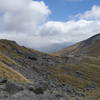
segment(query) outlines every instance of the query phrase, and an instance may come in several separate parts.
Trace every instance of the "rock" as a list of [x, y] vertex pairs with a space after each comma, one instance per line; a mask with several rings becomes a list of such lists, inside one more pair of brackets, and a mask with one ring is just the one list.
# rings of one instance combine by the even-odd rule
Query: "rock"
[[7, 82], [7, 80], [5, 79], [0, 79], [0, 84], [8, 83]]
[[6, 83], [6, 87], [5, 90], [11, 95], [16, 93], [20, 91], [23, 91], [24, 88], [19, 84], [18, 84], [14, 82], [9, 81]]
[[40, 95], [38, 94], [43, 94], [44, 92], [45, 91], [41, 88], [35, 88], [37, 89], [33, 90], [35, 94]]
[[2, 92], [3, 91], [9, 94], [10, 95], [12, 95], [18, 92], [23, 90], [24, 89], [23, 86], [22, 86], [19, 84], [15, 82], [6, 80], [6, 82], [3, 81], [1, 85], [0, 86], [0, 91]]
[[6, 98], [10, 97], [9, 96], [9, 95], [6, 91], [0, 90], [0, 100]]

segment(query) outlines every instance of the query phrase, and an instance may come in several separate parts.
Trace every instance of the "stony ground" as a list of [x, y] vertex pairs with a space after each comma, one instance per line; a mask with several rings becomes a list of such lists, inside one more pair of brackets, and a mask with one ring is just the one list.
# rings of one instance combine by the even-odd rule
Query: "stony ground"
[[[4, 64], [5, 68], [9, 67], [17, 72], [21, 74], [21, 75], [18, 74], [16, 78], [16, 74], [10, 74], [11, 70], [10, 72], [3, 70], [5, 72], [2, 74], [0, 73], [1, 74], [0, 87], [0, 100], [100, 100], [100, 84], [99, 86], [100, 80], [100, 59], [99, 57], [95, 57], [85, 56], [86, 57], [80, 56], [76, 57], [78, 56], [71, 55], [63, 57], [55, 56], [43, 53], [30, 49], [24, 47], [19, 45], [13, 41], [4, 40], [0, 40], [0, 62]], [[26, 81], [27, 79], [31, 82], [27, 81], [23, 82], [22, 79], [24, 77]], [[17, 77], [17, 81], [16, 83], [16, 79]]]

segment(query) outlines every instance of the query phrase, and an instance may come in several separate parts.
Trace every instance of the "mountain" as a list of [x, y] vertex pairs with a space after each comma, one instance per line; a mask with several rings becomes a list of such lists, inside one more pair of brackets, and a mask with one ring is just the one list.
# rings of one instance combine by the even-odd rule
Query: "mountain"
[[[66, 52], [66, 56], [56, 56], [52, 54], [42, 53], [42, 52], [21, 46], [14, 41], [6, 40], [1, 38], [0, 43], [0, 100], [23, 100], [24, 97], [25, 99], [26, 100], [78, 100], [76, 99], [83, 100], [99, 100], [100, 98], [100, 94], [99, 96], [100, 90], [100, 58], [98, 57], [99, 53], [93, 53], [96, 55], [91, 55], [87, 53], [86, 56], [83, 52], [82, 56], [77, 56], [81, 52], [75, 53], [76, 56], [72, 55], [67, 55], [67, 53]], [[99, 41], [99, 33], [98, 35], [88, 39], [89, 42], [85, 42], [88, 40], [86, 40], [80, 43], [84, 44], [84, 49], [86, 44], [87, 45], [92, 44], [91, 47], [96, 43]], [[82, 48], [78, 49], [82, 51]], [[99, 48], [100, 46], [95, 46]]]
[[76, 56], [81, 55], [96, 56], [100, 56], [100, 33], [96, 35], [87, 39], [87, 40], [82, 41], [76, 44], [63, 49], [63, 50], [58, 51], [53, 54], [59, 56], [74, 55], [78, 55]]
[[[37, 79], [38, 74], [42, 73], [43, 71], [44, 73], [48, 65], [49, 66], [53, 65], [57, 62], [58, 63], [62, 61], [58, 60], [61, 58], [59, 57], [60, 58], [56, 57], [55, 57], [51, 55], [44, 53], [28, 48], [27, 48], [23, 46], [19, 46], [15, 41], [3, 40], [4, 39], [0, 40], [0, 53], [2, 56], [0, 57], [0, 61], [8, 66], [21, 73], [26, 77], [31, 80], [35, 80], [35, 78]], [[39, 77], [38, 78], [39, 80]]]
[[[11, 68], [4, 64], [0, 62], [0, 78], [2, 78], [12, 80], [16, 80], [14, 81], [19, 82], [29, 83], [31, 82], [27, 79], [21, 74], [17, 72]], [[0, 56], [1, 56], [1, 55], [0, 54]]]
[[[37, 50], [48, 53], [52, 53], [56, 51], [61, 50], [61, 49], [66, 47], [67, 46], [67, 47], [73, 44], [74, 43], [68, 43], [64, 42], [62, 43], [54, 43], [47, 46], [41, 48], [37, 48]], [[66, 45], [66, 44], [67, 44], [68, 45]]]
[[[51, 100], [55, 98], [55, 99], [59, 97], [56, 97], [56, 94], [50, 93], [54, 87], [52, 87], [52, 84], [55, 86], [57, 85], [53, 83], [52, 82], [53, 81], [49, 79], [50, 73], [48, 70], [49, 65], [50, 66], [54, 66], [55, 64], [59, 64], [64, 62], [60, 57], [56, 57], [49, 54], [43, 53], [36, 50], [35, 50], [18, 45], [15, 41], [5, 40], [6, 39], [1, 39], [0, 42], [0, 92], [0, 99], [3, 98], [4, 100], [19, 100], [19, 98], [22, 100], [24, 100], [23, 99], [25, 95], [26, 100], [44, 100], [44, 97], [46, 100], [50, 100], [48, 99], [51, 98]], [[10, 94], [12, 97], [9, 99], [8, 98]], [[46, 93], [47, 91], [46, 95], [42, 93], [45, 91]], [[38, 94], [43, 94], [42, 96], [38, 96]], [[51, 82], [50, 84], [49, 81], [51, 81]], [[51, 90], [49, 89], [52, 88]], [[19, 94], [21, 95], [18, 95]], [[17, 97], [14, 97], [15, 96]]]

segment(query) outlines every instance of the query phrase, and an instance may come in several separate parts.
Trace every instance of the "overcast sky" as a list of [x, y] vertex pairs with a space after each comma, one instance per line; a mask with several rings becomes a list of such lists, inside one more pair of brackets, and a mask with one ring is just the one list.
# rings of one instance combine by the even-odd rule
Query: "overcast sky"
[[29, 47], [37, 49], [44, 48], [48, 46], [49, 45], [68, 42], [68, 43], [72, 43], [80, 41], [85, 39], [100, 32], [100, 0], [46, 0], [40, 1], [42, 0], [0, 0], [0, 38], [3, 39], [8, 39], [17, 41], [20, 44]]

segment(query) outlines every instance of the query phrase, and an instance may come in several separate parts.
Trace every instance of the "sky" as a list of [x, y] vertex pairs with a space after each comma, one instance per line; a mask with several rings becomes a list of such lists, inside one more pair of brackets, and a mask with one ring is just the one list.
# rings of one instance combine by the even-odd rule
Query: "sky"
[[98, 33], [100, 33], [100, 0], [0, 0], [0, 39], [5, 39], [14, 40], [18, 42], [18, 43], [27, 47], [33, 48], [35, 49], [42, 50], [42, 52], [44, 48], [48, 48], [47, 49], [54, 46], [56, 47], [56, 44], [62, 47], [60, 44], [65, 44], [65, 47], [69, 44], [78, 42], [88, 38], [89, 37]]
[[[53, 20], [56, 21], [54, 20], [59, 21], [65, 21], [69, 20], [69, 17], [72, 16], [73, 16], [79, 13], [83, 13], [88, 10], [91, 9], [92, 6], [95, 5], [100, 6], [100, 0], [42, 0], [46, 3], [44, 4], [47, 4], [50, 9], [51, 9], [52, 13], [49, 17], [49, 20]], [[42, 1], [40, 0], [35, 0], [38, 1]]]

